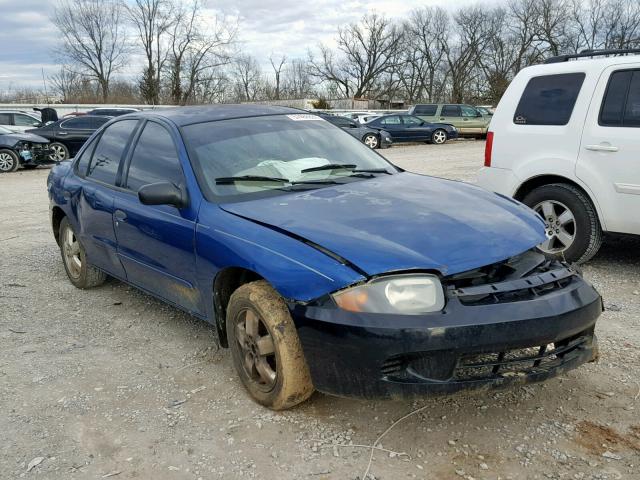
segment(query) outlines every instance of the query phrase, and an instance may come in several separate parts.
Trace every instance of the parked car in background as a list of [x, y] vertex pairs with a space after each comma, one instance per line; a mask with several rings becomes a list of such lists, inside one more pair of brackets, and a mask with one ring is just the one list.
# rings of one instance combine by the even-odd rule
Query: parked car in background
[[87, 112], [87, 115], [93, 115], [114, 117], [123, 115], [131, 113], [139, 112], [140, 110], [136, 108], [122, 107], [123, 108], [111, 107], [100, 107], [94, 109]]
[[62, 161], [71, 158], [75, 155], [85, 142], [96, 130], [109, 121], [112, 117], [89, 115], [85, 115], [73, 118], [65, 118], [40, 128], [29, 130], [28, 132], [44, 137], [50, 141], [50, 160], [55, 161]]
[[40, 164], [51, 163], [48, 159], [50, 153], [48, 147], [49, 141], [45, 138], [29, 133], [21, 133], [13, 132], [4, 127], [0, 127], [0, 173], [4, 173], [16, 171], [21, 166], [28, 169], [35, 168]]
[[5, 127], [5, 128], [14, 132], [25, 132], [26, 130], [42, 126], [41, 116], [35, 112], [27, 112], [16, 110], [0, 110], [0, 126]]
[[523, 202], [539, 213], [545, 223], [548, 238], [538, 247], [544, 252], [557, 255], [570, 261], [583, 262], [595, 255], [601, 245], [604, 231], [640, 235], [640, 55], [616, 56], [639, 51], [614, 50], [601, 52], [591, 51], [576, 55], [553, 57], [546, 64], [528, 67], [520, 71], [507, 89], [494, 114], [487, 140], [484, 166], [479, 176], [479, 185]]
[[383, 130], [372, 128], [345, 117], [328, 114], [319, 114], [320, 117], [341, 128], [351, 135], [361, 141], [366, 145], [373, 149], [378, 148], [388, 148], [392, 146], [393, 141], [389, 133]]
[[490, 121], [490, 117], [486, 117], [478, 110], [470, 105], [458, 104], [418, 104], [411, 107], [407, 113], [414, 115], [427, 122], [437, 122], [449, 124], [455, 126], [461, 136], [485, 137]]
[[438, 145], [444, 144], [448, 140], [458, 138], [458, 133], [455, 127], [447, 124], [426, 122], [415, 116], [406, 114], [393, 114], [378, 117], [366, 123], [365, 126], [376, 129], [387, 131], [394, 142], [419, 142], [424, 141]]
[[224, 105], [145, 112], [111, 120], [80, 152], [73, 162], [63, 162], [53, 168], [47, 181], [53, 231], [70, 282], [80, 289], [100, 285], [109, 274], [215, 325], [221, 345], [228, 346], [239, 378], [254, 401], [274, 409], [285, 409], [304, 401], [316, 390], [341, 396], [392, 397], [521, 384], [545, 380], [594, 359], [598, 354], [594, 329], [603, 304], [598, 292], [570, 266], [531, 250], [545, 238], [543, 223], [535, 213], [518, 203], [472, 185], [402, 171], [317, 116], [287, 108], [250, 105]]
[[483, 116], [488, 117], [492, 117], [495, 110], [489, 107], [481, 106], [475, 106], [475, 109], [479, 111]]
[[61, 118], [68, 118], [80, 116], [83, 116], [87, 114], [86, 112], [74, 111], [76, 112], [70, 112], [62, 116], [64, 117]]
[[383, 115], [379, 113], [373, 113], [375, 114], [371, 114], [359, 115], [356, 120], [360, 123], [364, 124], [372, 120], [381, 116]]

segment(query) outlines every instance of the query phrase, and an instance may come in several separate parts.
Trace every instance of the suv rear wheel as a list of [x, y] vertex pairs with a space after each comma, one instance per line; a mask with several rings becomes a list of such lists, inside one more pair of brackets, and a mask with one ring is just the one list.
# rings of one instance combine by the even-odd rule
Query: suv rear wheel
[[541, 251], [564, 258], [568, 261], [580, 263], [585, 262], [596, 254], [602, 243], [602, 230], [598, 220], [596, 211], [591, 201], [580, 189], [568, 184], [559, 183], [541, 186], [533, 190], [524, 198], [523, 202], [534, 210], [543, 218], [548, 239], [538, 247]]

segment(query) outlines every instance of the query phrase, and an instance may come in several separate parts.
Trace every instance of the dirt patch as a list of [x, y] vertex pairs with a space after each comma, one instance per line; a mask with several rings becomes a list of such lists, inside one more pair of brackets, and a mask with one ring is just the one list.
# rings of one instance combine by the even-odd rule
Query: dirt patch
[[576, 443], [580, 445], [590, 452], [599, 455], [607, 451], [625, 449], [635, 450], [640, 452], [640, 426], [633, 426], [630, 433], [626, 435], [621, 434], [612, 428], [594, 423], [589, 421], [582, 421], [577, 426], [576, 430], [578, 434], [576, 438]]

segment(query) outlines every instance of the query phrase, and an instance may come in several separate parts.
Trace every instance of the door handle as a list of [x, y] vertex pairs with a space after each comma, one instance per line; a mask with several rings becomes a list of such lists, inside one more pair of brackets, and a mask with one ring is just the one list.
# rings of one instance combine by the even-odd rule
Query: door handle
[[592, 144], [594, 145], [586, 145], [585, 148], [586, 150], [595, 151], [612, 152], [616, 152], [620, 149], [618, 147], [610, 145], [596, 144]]
[[440, 117], [439, 120], [445, 120], [445, 118], [444, 117]]
[[59, 135], [66, 135], [69, 133], [65, 132], [58, 132]]

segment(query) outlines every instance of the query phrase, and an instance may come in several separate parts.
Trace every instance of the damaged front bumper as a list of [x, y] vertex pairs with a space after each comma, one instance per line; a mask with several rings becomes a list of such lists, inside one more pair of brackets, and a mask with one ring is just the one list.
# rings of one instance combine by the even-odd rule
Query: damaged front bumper
[[32, 165], [38, 165], [51, 164], [56, 163], [50, 157], [51, 152], [47, 144], [29, 144], [20, 146], [16, 151], [20, 157], [21, 164]]
[[[290, 304], [290, 309], [301, 340], [314, 385], [320, 391], [334, 395], [373, 398], [452, 392], [464, 389], [497, 387], [545, 380], [597, 358], [597, 346], [594, 331], [596, 321], [603, 309], [601, 298], [595, 289], [569, 268], [543, 275], [466, 289], [447, 289], [447, 306], [440, 312], [415, 316], [347, 312], [329, 304], [317, 305]], [[483, 293], [486, 289], [499, 291], [488, 296]]]

